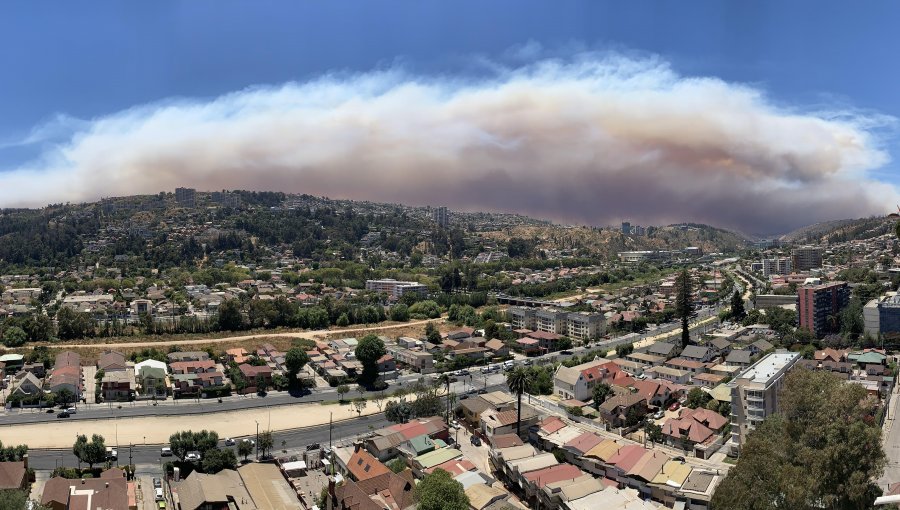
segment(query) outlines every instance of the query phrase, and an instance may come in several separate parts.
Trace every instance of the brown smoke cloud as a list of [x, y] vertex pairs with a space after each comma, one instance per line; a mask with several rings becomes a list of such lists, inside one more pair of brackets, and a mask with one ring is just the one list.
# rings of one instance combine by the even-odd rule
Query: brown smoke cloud
[[816, 221], [881, 213], [900, 200], [896, 189], [868, 175], [890, 159], [878, 144], [877, 130], [893, 119], [851, 112], [811, 113], [776, 105], [759, 89], [716, 79], [678, 76], [663, 60], [615, 55], [585, 55], [569, 60], [547, 60], [480, 79], [416, 76], [396, 70], [347, 76], [327, 76], [311, 82], [248, 89], [207, 101], [174, 101], [143, 106], [84, 123], [67, 142], [46, 153], [38, 163], [0, 174], [0, 205], [35, 206], [49, 202], [90, 200], [105, 196], [155, 192], [183, 185], [207, 190], [228, 189], [276, 190], [348, 198], [448, 206], [452, 209], [508, 211], [561, 221], [603, 225], [626, 219], [646, 225], [683, 221], [701, 222], [762, 234], [778, 233]]

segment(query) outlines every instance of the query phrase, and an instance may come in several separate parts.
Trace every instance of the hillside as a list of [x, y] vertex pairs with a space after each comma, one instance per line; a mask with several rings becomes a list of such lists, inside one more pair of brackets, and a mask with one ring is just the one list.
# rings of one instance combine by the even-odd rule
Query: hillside
[[861, 240], [872, 238], [885, 234], [891, 231], [897, 219], [885, 217], [868, 217], [870, 218], [848, 219], [823, 222], [800, 228], [781, 237], [782, 241], [797, 243], [843, 242], [856, 239]]

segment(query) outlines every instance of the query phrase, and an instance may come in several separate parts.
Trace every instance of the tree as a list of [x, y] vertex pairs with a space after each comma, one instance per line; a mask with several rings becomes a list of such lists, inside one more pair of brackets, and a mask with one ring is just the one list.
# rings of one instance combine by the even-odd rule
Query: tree
[[703, 407], [713, 398], [707, 393], [698, 387], [694, 387], [689, 391], [685, 401], [685, 406], [691, 409], [696, 409], [699, 407]]
[[739, 291], [735, 289], [731, 297], [731, 303], [730, 301], [731, 309], [731, 317], [736, 320], [742, 320], [746, 314], [745, 310], [743, 297]]
[[23, 346], [27, 342], [28, 336], [24, 330], [17, 326], [12, 326], [5, 329], [2, 336], [2, 340], [4, 345], [11, 348]]
[[247, 461], [247, 459], [253, 452], [253, 447], [252, 443], [248, 440], [241, 440], [237, 445], [237, 450], [238, 454], [244, 458], [244, 461]]
[[432, 322], [428, 322], [425, 327], [425, 333], [426, 339], [429, 343], [436, 344], [441, 344], [441, 336], [438, 330]]
[[219, 329], [227, 331], [235, 331], [243, 329], [243, 317], [241, 313], [241, 307], [240, 300], [236, 299], [227, 299], [219, 305], [217, 317]]
[[655, 443], [659, 443], [663, 442], [664, 436], [663, 438], [662, 430], [660, 426], [654, 423], [649, 423], [645, 426], [644, 430], [647, 440]]
[[520, 430], [521, 424], [522, 396], [527, 390], [529, 383], [529, 377], [528, 373], [523, 367], [519, 366], [511, 371], [507, 372], [506, 381], [508, 387], [510, 391], [517, 395], [517, 399], [518, 403], [517, 408], [517, 414], [516, 431], [517, 435], [522, 435]]
[[265, 431], [259, 435], [259, 445], [258, 445], [263, 457], [267, 457], [268, 454], [274, 446], [274, 441], [273, 436], [271, 431]]
[[609, 384], [605, 383], [599, 383], [594, 387], [593, 392], [593, 399], [595, 406], [599, 409], [600, 405], [606, 401], [612, 393], [612, 389]]
[[176, 432], [170, 436], [170, 446], [173, 454], [183, 461], [189, 451], [197, 451], [202, 454], [218, 446], [218, 434], [213, 431], [202, 430], [198, 432], [188, 431]]
[[233, 449], [224, 449], [214, 448], [206, 452], [203, 456], [201, 466], [204, 473], [214, 474], [226, 469], [235, 469], [237, 465], [237, 459]]
[[448, 472], [442, 469], [437, 469], [426, 475], [419, 484], [414, 488], [418, 502], [418, 510], [469, 510], [469, 500], [464, 491], [463, 485], [452, 478]]
[[396, 473], [400, 473], [406, 469], [407, 469], [407, 464], [405, 460], [402, 456], [399, 456], [385, 464], [392, 472]]
[[7, 510], [47, 510], [49, 508], [29, 501], [29, 493], [23, 490], [13, 490], [0, 490], [0, 508]]
[[682, 327], [681, 340], [682, 348], [690, 344], [689, 320], [693, 312], [693, 294], [690, 274], [689, 274], [686, 268], [680, 272], [675, 281], [676, 291], [675, 309], [676, 317], [680, 317]]
[[363, 368], [359, 383], [370, 387], [376, 380], [378, 376], [378, 360], [387, 353], [384, 342], [374, 334], [368, 334], [360, 340], [355, 350], [356, 359], [362, 364]]
[[405, 423], [412, 417], [413, 413], [412, 406], [404, 399], [396, 401], [388, 401], [385, 407], [385, 417], [390, 421], [396, 423]]
[[66, 388], [64, 388], [56, 393], [56, 400], [60, 405], [66, 406], [70, 403], [75, 401], [75, 396], [73, 392]]
[[0, 441], [0, 462], [14, 462], [21, 461], [24, 456], [28, 453], [28, 446], [26, 445], [8, 446], [10, 447], [3, 446], [2, 441]]
[[390, 316], [392, 321], [405, 322], [409, 320], [409, 310], [408, 306], [402, 303], [399, 303], [390, 308]]
[[342, 313], [337, 319], [335, 324], [340, 327], [346, 327], [349, 325], [350, 321], [348, 316], [346, 313]]
[[261, 374], [257, 374], [255, 378], [255, 385], [259, 394], [265, 394], [268, 388], [268, 384], [266, 378]]
[[343, 396], [349, 392], [349, 388], [346, 384], [342, 384], [338, 386], [337, 385], [336, 391], [339, 395], [339, 397], [340, 401], [344, 401]]
[[744, 510], [783, 508], [808, 510], [824, 508], [831, 509], [852, 509], [871, 508], [874, 498], [882, 492], [875, 483], [883, 472], [887, 460], [881, 444], [881, 428], [873, 416], [878, 404], [861, 386], [846, 383], [831, 373], [796, 369], [788, 374], [779, 396], [781, 412], [769, 417], [750, 434], [742, 446], [740, 461], [730, 471], [714, 494], [711, 507]]
[[296, 383], [298, 374], [309, 361], [310, 359], [306, 351], [298, 347], [291, 347], [285, 355], [285, 365], [288, 371], [289, 379], [289, 384], [293, 387]]
[[358, 416], [361, 416], [362, 411], [367, 407], [367, 402], [365, 398], [361, 397], [353, 400], [353, 406], [354, 410], [358, 413]]
[[94, 465], [107, 461], [107, 456], [106, 445], [103, 437], [95, 433], [89, 442], [86, 435], [78, 435], [73, 446], [73, 454], [82, 462], [89, 464], [91, 470]]

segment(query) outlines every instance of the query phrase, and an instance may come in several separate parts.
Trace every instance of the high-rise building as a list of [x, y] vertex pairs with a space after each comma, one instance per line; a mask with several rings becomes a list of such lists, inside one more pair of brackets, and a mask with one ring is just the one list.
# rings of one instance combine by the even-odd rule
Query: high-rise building
[[793, 269], [800, 272], [822, 267], [822, 256], [823, 252], [822, 248], [814, 247], [800, 247], [792, 250]]
[[447, 207], [437, 207], [432, 210], [432, 218], [435, 223], [439, 226], [445, 228], [449, 226], [449, 215]]
[[195, 200], [196, 190], [192, 188], [176, 188], [175, 193], [175, 198], [177, 203], [183, 207], [190, 208], [195, 207]]
[[849, 304], [850, 290], [846, 282], [832, 282], [827, 284], [815, 285], [806, 285], [798, 288], [798, 307], [800, 327], [808, 330], [818, 337], [834, 330], [835, 324], [831, 318], [837, 316], [843, 308]]
[[621, 227], [621, 231], [623, 234], [630, 235], [631, 233], [631, 226], [630, 222], [622, 222]]
[[801, 357], [799, 353], [780, 351], [767, 355], [736, 376], [729, 384], [731, 391], [731, 419], [732, 425], [730, 446], [735, 453], [739, 450], [749, 433], [769, 416], [779, 411], [778, 393], [783, 385], [785, 377]]
[[567, 336], [577, 340], [583, 341], [596, 339], [604, 332], [605, 321], [603, 315], [598, 313], [580, 312], [575, 312], [567, 314]]
[[762, 260], [762, 273], [764, 277], [768, 277], [772, 275], [786, 275], [792, 273], [792, 262], [790, 258], [782, 258], [768, 258]]
[[865, 305], [863, 311], [865, 333], [871, 335], [876, 338], [881, 334], [895, 334], [900, 333], [900, 294], [896, 293], [889, 293], [886, 295], [872, 300]]
[[632, 227], [632, 233], [636, 236], [643, 236], [646, 234], [646, 230], [643, 226], [637, 225], [636, 225]]

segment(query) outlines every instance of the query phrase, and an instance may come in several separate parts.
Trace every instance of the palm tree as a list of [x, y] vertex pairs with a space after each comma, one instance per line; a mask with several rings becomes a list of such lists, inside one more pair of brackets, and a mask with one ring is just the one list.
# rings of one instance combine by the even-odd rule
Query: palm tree
[[446, 390], [445, 396], [447, 403], [445, 420], [449, 423], [450, 408], [451, 404], [450, 399], [450, 387], [451, 379], [449, 375], [443, 372], [437, 381], [438, 383], [444, 385]]
[[517, 435], [521, 435], [520, 431], [522, 402], [522, 396], [527, 390], [529, 382], [529, 373], [522, 367], [520, 366], [507, 373], [506, 382], [509, 390], [517, 395], [518, 402], [517, 413], [517, 421], [516, 425]]

